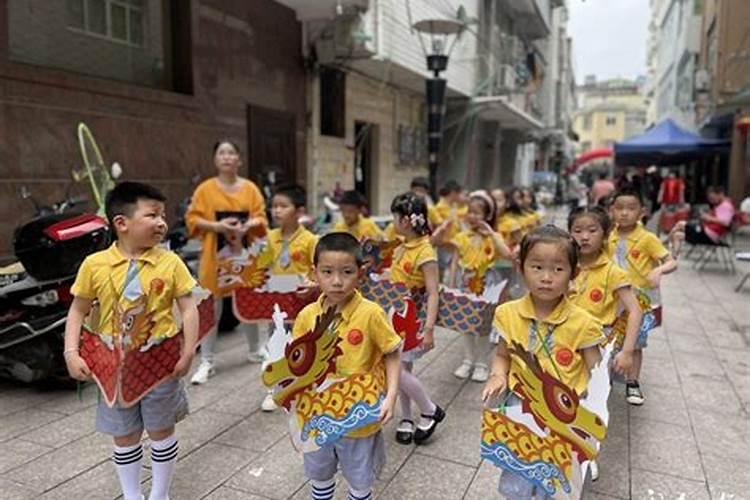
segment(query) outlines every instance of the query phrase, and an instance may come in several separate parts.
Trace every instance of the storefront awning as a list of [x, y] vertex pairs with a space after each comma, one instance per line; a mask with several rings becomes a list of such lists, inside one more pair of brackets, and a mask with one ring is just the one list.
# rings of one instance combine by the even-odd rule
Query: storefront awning
[[499, 123], [501, 129], [509, 129], [525, 131], [539, 130], [543, 128], [543, 123], [508, 101], [507, 97], [503, 96], [492, 96], [490, 97], [477, 97], [473, 98], [472, 103], [476, 108], [479, 118], [484, 121], [495, 121]]

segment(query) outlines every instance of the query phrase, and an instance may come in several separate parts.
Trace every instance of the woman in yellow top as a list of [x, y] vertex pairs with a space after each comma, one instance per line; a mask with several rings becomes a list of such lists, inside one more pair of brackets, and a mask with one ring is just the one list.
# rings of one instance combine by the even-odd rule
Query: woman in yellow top
[[[535, 230], [523, 239], [519, 256], [520, 264], [529, 292], [520, 299], [502, 304], [496, 310], [493, 323], [493, 335], [498, 342], [491, 375], [482, 393], [485, 403], [508, 388], [508, 379], [520, 368], [515, 360], [511, 361], [509, 350], [512, 343], [535, 355], [543, 369], [581, 395], [586, 393], [591, 370], [601, 359], [599, 346], [603, 339], [601, 324], [586, 311], [570, 302], [566, 297], [569, 287], [577, 272], [579, 253], [578, 245], [569, 234], [558, 228], [548, 225]], [[500, 478], [500, 493], [515, 500], [547, 497], [543, 491], [534, 491], [537, 487], [519, 475], [504, 470]], [[506, 404], [519, 405], [521, 399], [513, 395], [506, 399]]]
[[[257, 186], [249, 180], [239, 176], [238, 171], [242, 164], [239, 147], [229, 140], [221, 140], [214, 145], [213, 160], [218, 175], [201, 183], [194, 192], [186, 216], [186, 223], [191, 238], [201, 238], [202, 248], [199, 271], [199, 283], [214, 294], [217, 323], [222, 311], [223, 296], [227, 293], [221, 289], [218, 279], [220, 260], [240, 250], [247, 242], [247, 236], [251, 233], [263, 234], [267, 225], [264, 198]], [[191, 380], [193, 384], [204, 384], [214, 373], [214, 354], [218, 327], [213, 328], [201, 345], [201, 364]], [[261, 362], [263, 358], [258, 330], [244, 325], [245, 333], [250, 351], [249, 358], [250, 362]]]
[[[498, 278], [492, 268], [496, 261], [511, 258], [511, 253], [500, 235], [492, 229], [495, 218], [495, 208], [494, 199], [485, 191], [479, 190], [471, 193], [469, 197], [469, 210], [466, 218], [467, 229], [457, 234], [451, 242], [455, 248], [447, 282], [451, 286], [466, 292], [481, 295], [487, 286], [498, 282]], [[461, 379], [471, 378], [475, 382], [486, 382], [488, 377], [489, 330], [479, 338], [472, 335], [462, 335], [465, 353], [464, 361], [454, 372], [455, 376]]]
[[[445, 418], [445, 412], [429, 398], [423, 385], [413, 372], [413, 362], [423, 353], [434, 347], [434, 328], [437, 320], [439, 300], [438, 293], [438, 269], [436, 253], [430, 242], [427, 208], [423, 198], [409, 192], [395, 197], [391, 205], [396, 233], [404, 237], [404, 242], [394, 252], [389, 281], [396, 283], [402, 283], [411, 288], [426, 289], [427, 305], [426, 318], [422, 327], [423, 340], [419, 351], [415, 350], [402, 354], [402, 367], [399, 386], [402, 411], [402, 419], [397, 429], [396, 440], [402, 444], [422, 444], [430, 438], [439, 422]], [[421, 419], [415, 430], [411, 414], [411, 403], [413, 399], [421, 411]]]

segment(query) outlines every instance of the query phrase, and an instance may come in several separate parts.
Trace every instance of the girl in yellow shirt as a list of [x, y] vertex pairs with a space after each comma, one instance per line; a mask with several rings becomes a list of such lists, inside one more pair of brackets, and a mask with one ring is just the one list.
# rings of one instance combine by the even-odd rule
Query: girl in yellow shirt
[[[590, 208], [582, 207], [571, 212], [568, 222], [568, 229], [580, 247], [579, 272], [569, 293], [571, 302], [583, 308], [601, 322], [608, 338], [618, 314], [622, 311], [628, 315], [624, 341], [612, 364], [612, 369], [630, 379], [633, 369], [634, 355], [642, 318], [642, 312], [626, 272], [620, 268], [609, 258], [605, 245], [611, 228], [611, 222], [606, 212], [598, 206]], [[590, 465], [593, 480], [598, 479], [599, 469], [596, 461], [592, 461]]]
[[[411, 288], [424, 289], [427, 296], [427, 305], [426, 318], [422, 327], [422, 350], [409, 351], [402, 356], [402, 367], [399, 386], [402, 411], [402, 419], [397, 429], [396, 440], [402, 444], [422, 444], [430, 438], [436, 427], [445, 417], [444, 411], [430, 399], [423, 385], [413, 372], [413, 363], [420, 355], [434, 347], [434, 329], [438, 313], [438, 266], [436, 252], [430, 242], [427, 207], [423, 198], [409, 192], [395, 197], [391, 205], [395, 231], [405, 239], [394, 251], [390, 274], [390, 280], [395, 283], [402, 283]], [[411, 403], [412, 399], [420, 409], [421, 419], [416, 429], [411, 415]]]
[[581, 307], [598, 319], [604, 325], [605, 331], [610, 330], [621, 310], [627, 311], [627, 325], [623, 347], [615, 357], [613, 367], [616, 372], [628, 376], [633, 364], [633, 355], [637, 340], [642, 317], [642, 312], [626, 272], [619, 267], [609, 257], [605, 246], [611, 227], [611, 222], [606, 212], [600, 207], [581, 207], [571, 212], [568, 222], [569, 231], [580, 247], [579, 272], [570, 291], [569, 297], [572, 302]]
[[[525, 350], [536, 356], [542, 369], [582, 395], [586, 392], [591, 369], [601, 360], [599, 345], [603, 339], [601, 324], [583, 309], [571, 303], [566, 297], [569, 286], [576, 275], [579, 256], [578, 245], [569, 234], [558, 228], [548, 225], [535, 230], [523, 239], [519, 256], [521, 270], [529, 292], [520, 299], [502, 304], [496, 310], [493, 323], [493, 334], [499, 342], [493, 360], [492, 373], [482, 393], [482, 398], [486, 402], [503, 392], [523, 368], [509, 353], [511, 346]], [[547, 497], [543, 491], [535, 491], [536, 487], [518, 474], [503, 470], [500, 480], [500, 493], [515, 500]], [[511, 393], [505, 404], [516, 405], [521, 404], [519, 397]]]
[[[213, 293], [215, 300], [215, 318], [221, 317], [224, 292], [218, 283], [219, 266], [222, 256], [228, 256], [244, 245], [251, 234], [263, 235], [267, 225], [264, 196], [253, 182], [238, 175], [239, 168], [242, 164], [239, 147], [229, 140], [221, 140], [214, 145], [213, 158], [218, 175], [205, 181], [198, 186], [193, 194], [190, 206], [186, 214], [186, 224], [191, 238], [199, 238], [203, 242], [199, 268], [199, 283]], [[214, 327], [201, 345], [201, 363], [190, 381], [194, 384], [204, 384], [214, 373], [214, 354], [218, 328]], [[260, 336], [257, 329], [244, 326], [250, 352], [249, 359], [252, 363], [262, 361]]]
[[[469, 208], [466, 220], [468, 228], [458, 233], [451, 242], [455, 248], [447, 282], [450, 286], [458, 288], [465, 292], [481, 295], [487, 286], [498, 281], [497, 277], [492, 268], [495, 262], [500, 259], [511, 259], [511, 253], [500, 235], [492, 229], [495, 218], [495, 204], [491, 196], [483, 189], [471, 193], [469, 197]], [[471, 378], [475, 382], [486, 382], [489, 373], [486, 361], [489, 350], [489, 330], [480, 338], [470, 335], [462, 335], [464, 344], [465, 354], [463, 362], [454, 372], [455, 376], [461, 379]]]

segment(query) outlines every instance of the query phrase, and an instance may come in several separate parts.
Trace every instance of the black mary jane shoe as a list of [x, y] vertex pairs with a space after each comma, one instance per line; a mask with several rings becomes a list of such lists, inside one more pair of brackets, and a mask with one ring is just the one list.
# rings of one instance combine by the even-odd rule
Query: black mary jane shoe
[[[413, 442], [415, 424], [412, 420], [408, 419], [402, 419], [397, 429], [396, 436], [396, 441], [401, 444], [405, 445], [409, 445]], [[411, 430], [405, 430], [407, 425], [408, 425]]]
[[422, 414], [422, 418], [428, 418], [432, 420], [429, 428], [425, 430], [418, 427], [417, 428], [414, 434], [413, 440], [415, 444], [420, 445], [426, 442], [431, 437], [439, 423], [443, 421], [445, 417], [445, 413], [443, 409], [436, 405], [436, 409], [433, 415], [428, 415]]

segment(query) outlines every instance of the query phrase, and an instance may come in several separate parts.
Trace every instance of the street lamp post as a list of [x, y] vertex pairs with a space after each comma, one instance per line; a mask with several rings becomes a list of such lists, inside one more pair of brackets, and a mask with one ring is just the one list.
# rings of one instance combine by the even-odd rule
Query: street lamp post
[[[440, 147], [442, 140], [442, 124], [445, 111], [445, 100], [447, 81], [440, 77], [440, 73], [446, 69], [450, 54], [464, 27], [464, 23], [458, 20], [444, 19], [426, 19], [414, 23], [413, 29], [418, 32], [421, 46], [426, 58], [428, 70], [434, 75], [426, 80], [427, 111], [428, 109], [427, 137], [429, 176], [431, 194], [436, 200], [437, 190], [437, 173]], [[430, 51], [428, 52], [424, 41], [421, 36], [428, 35], [430, 43]], [[450, 38], [452, 38], [452, 43], [448, 44]]]

